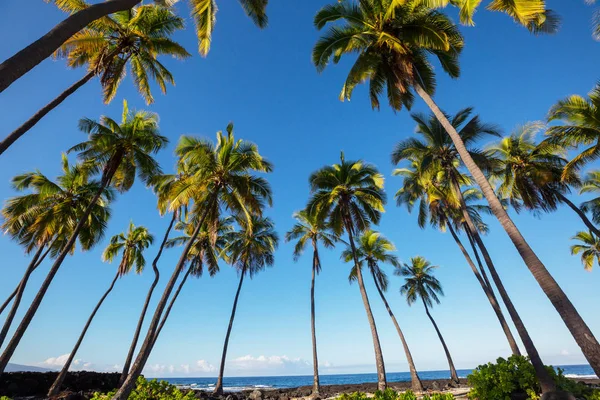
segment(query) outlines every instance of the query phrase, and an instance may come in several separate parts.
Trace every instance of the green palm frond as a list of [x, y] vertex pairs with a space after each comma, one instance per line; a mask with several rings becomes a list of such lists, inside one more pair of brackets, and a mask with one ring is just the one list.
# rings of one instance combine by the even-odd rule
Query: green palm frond
[[394, 274], [405, 277], [405, 284], [400, 288], [400, 293], [405, 296], [409, 305], [411, 305], [420, 298], [429, 308], [435, 303], [440, 304], [439, 297], [444, 295], [441, 283], [433, 275], [434, 270], [439, 267], [431, 265], [431, 263], [421, 256], [412, 257], [410, 264], [406, 263], [396, 269]]
[[592, 271], [595, 260], [600, 267], [600, 239], [591, 232], [577, 232], [577, 234], [571, 239], [579, 242], [571, 246], [571, 255], [577, 255], [581, 253], [581, 261], [586, 271]]

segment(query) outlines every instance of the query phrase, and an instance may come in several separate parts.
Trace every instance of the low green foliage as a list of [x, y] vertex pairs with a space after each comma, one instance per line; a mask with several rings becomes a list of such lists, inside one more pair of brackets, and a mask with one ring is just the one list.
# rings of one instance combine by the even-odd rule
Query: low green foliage
[[368, 400], [368, 398], [365, 393], [359, 392], [355, 392], [350, 394], [345, 393], [341, 395], [336, 399], [338, 400]]
[[[175, 386], [163, 381], [158, 381], [155, 379], [149, 381], [140, 376], [137, 381], [137, 385], [130, 395], [128, 400], [190, 400], [195, 399], [194, 393], [191, 391], [184, 393]], [[110, 400], [117, 391], [113, 391], [103, 394], [96, 392], [91, 400]], [[4, 400], [1, 397], [0, 400]], [[356, 400], [360, 399], [352, 399]]]
[[[376, 391], [373, 398], [369, 399], [365, 393], [357, 392], [350, 394], [343, 394], [335, 400], [408, 400], [418, 400], [418, 398], [410, 389], [402, 393], [401, 394], [390, 388], [388, 388], [384, 391]], [[422, 396], [422, 400], [453, 400], [455, 399], [453, 395], [449, 393], [432, 393], [434, 394]]]
[[12, 400], [12, 399], [6, 396], [0, 396], [0, 400]]
[[424, 395], [422, 399], [423, 400], [454, 400], [455, 398], [453, 394], [449, 393], [435, 393], [431, 395]]
[[377, 390], [374, 394], [373, 400], [398, 400], [399, 396], [398, 392], [390, 388], [388, 388], [383, 391]]
[[417, 396], [410, 390], [400, 394], [399, 396], [399, 400], [417, 400]]

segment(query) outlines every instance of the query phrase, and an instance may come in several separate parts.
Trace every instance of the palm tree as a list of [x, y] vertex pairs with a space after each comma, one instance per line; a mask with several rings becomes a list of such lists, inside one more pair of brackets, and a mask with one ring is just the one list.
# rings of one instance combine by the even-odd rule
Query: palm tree
[[[580, 194], [592, 193], [596, 194], [600, 193], [600, 171], [594, 170], [596, 171], [591, 171], [586, 174], [581, 186], [580, 190]], [[592, 216], [592, 220], [596, 223], [600, 223], [600, 196], [593, 199], [586, 201], [580, 205], [580, 209], [585, 213], [590, 212]]]
[[[373, 223], [378, 225], [386, 200], [386, 196], [383, 189], [384, 178], [375, 167], [362, 161], [346, 161], [343, 151], [340, 157], [340, 163], [324, 167], [312, 173], [309, 179], [312, 195], [307, 207], [308, 213], [316, 213], [318, 219], [328, 219], [335, 234], [339, 236], [345, 231], [348, 237], [353, 256], [355, 267], [359, 264], [357, 251], [354, 241], [354, 235], [368, 228]], [[357, 268], [357, 280], [372, 334], [378, 379], [378, 390], [385, 390], [387, 385], [385, 371], [385, 367], [377, 329], [365, 287], [361, 270]]]
[[[358, 268], [362, 269], [362, 267], [366, 264], [373, 278], [375, 285], [382, 300], [389, 314], [401, 340], [410, 370], [412, 386], [412, 391], [423, 392], [423, 387], [419, 377], [409, 348], [402, 331], [384, 295], [389, 285], [387, 276], [383, 270], [379, 267], [379, 263], [383, 263], [390, 264], [395, 267], [399, 267], [401, 264], [397, 257], [390, 252], [397, 251], [393, 243], [379, 233], [368, 229], [361, 234], [358, 238], [357, 256], [359, 260], [359, 265], [352, 268], [349, 278], [350, 282], [356, 281]], [[346, 262], [350, 262], [354, 259], [351, 248], [347, 248], [342, 254], [342, 259]]]
[[[93, 26], [105, 20], [108, 15], [131, 9], [142, 2], [142, 0], [111, 0], [91, 5], [83, 0], [53, 0], [58, 6], [72, 15], [57, 25], [45, 35], [0, 64], [0, 93], [18, 79], [56, 51], [69, 39], [85, 28]], [[201, 54], [205, 55], [209, 48], [211, 35], [214, 28], [217, 10], [216, 0], [189, 0], [192, 16], [196, 24], [196, 31], [200, 44]], [[266, 13], [267, 0], [238, 0], [244, 11], [256, 25], [262, 28], [266, 27], [268, 21]], [[168, 6], [175, 4], [179, 0], [153, 0], [157, 5]]]
[[[535, 136], [544, 126], [538, 123], [530, 123], [519, 128], [509, 136], [488, 147], [489, 155], [499, 161], [498, 169], [494, 176], [499, 179], [501, 183], [497, 190], [500, 196], [509, 200], [515, 209], [519, 209], [521, 205], [530, 210], [554, 211], [560, 203], [565, 203], [579, 216], [589, 230], [600, 236], [600, 232], [587, 217], [584, 211], [578, 207], [566, 197], [570, 190], [570, 185], [577, 187], [581, 185], [580, 179], [573, 170], [564, 168], [569, 162], [564, 158], [565, 152], [562, 147], [547, 141], [535, 144]], [[564, 171], [570, 171], [566, 176]]]
[[269, 218], [257, 217], [253, 217], [250, 221], [243, 219], [238, 219], [239, 230], [228, 233], [225, 237], [227, 244], [225, 251], [232, 266], [237, 270], [240, 277], [225, 338], [222, 355], [218, 378], [213, 394], [222, 394], [223, 390], [223, 377], [228, 345], [237, 307], [237, 305], [244, 278], [247, 274], [251, 279], [257, 273], [274, 264], [274, 253], [278, 244], [278, 236], [274, 229], [274, 224]]
[[[404, 159], [418, 164], [418, 171], [431, 181], [429, 185], [437, 188], [442, 187], [442, 191], [446, 193], [446, 198], [462, 215], [461, 222], [470, 236], [478, 246], [489, 269], [495, 284], [524, 344], [535, 370], [543, 392], [551, 392], [555, 390], [555, 385], [548, 373], [536, 349], [497, 272], [490, 256], [482, 241], [477, 227], [468, 208], [460, 185], [470, 185], [470, 177], [466, 176], [459, 171], [461, 158], [455, 145], [449, 137], [444, 133], [445, 127], [433, 114], [429, 117], [417, 114], [412, 116], [417, 123], [417, 133], [422, 136], [423, 140], [412, 138], [407, 139], [398, 143], [392, 154], [392, 162], [396, 164]], [[465, 109], [460, 111], [452, 120], [451, 124], [457, 133], [468, 156], [481, 167], [490, 171], [495, 167], [496, 160], [474, 147], [476, 140], [485, 135], [498, 135], [497, 130], [492, 126], [483, 125], [476, 116], [467, 122], [471, 109]], [[491, 289], [491, 286], [486, 281], [486, 285]]]
[[405, 277], [405, 284], [400, 288], [400, 293], [406, 297], [409, 306], [420, 298], [422, 300], [426, 313], [433, 325], [444, 349], [448, 362], [451, 375], [451, 380], [456, 384], [460, 383], [457, 373], [448, 348], [438, 327], [429, 310], [432, 307], [434, 302], [438, 304], [440, 303], [439, 297], [444, 295], [440, 282], [433, 275], [433, 270], [438, 266], [433, 266], [423, 257], [418, 256], [411, 258], [411, 264], [406, 263], [402, 266], [398, 266], [395, 272], [398, 275]]
[[293, 214], [293, 216], [297, 221], [294, 225], [291, 230], [286, 233], [285, 238], [286, 242], [297, 240], [294, 250], [294, 261], [298, 261], [310, 241], [313, 249], [313, 257], [311, 281], [311, 329], [313, 360], [313, 384], [312, 397], [320, 397], [320, 386], [318, 368], [318, 363], [315, 322], [315, 278], [321, 271], [321, 263], [318, 250], [318, 243], [321, 242], [325, 248], [335, 248], [335, 243], [340, 240], [339, 237], [332, 233], [326, 220], [318, 219], [316, 214], [303, 210]]
[[166, 94], [166, 83], [174, 84], [173, 75], [156, 59], [160, 55], [170, 55], [179, 59], [187, 58], [191, 55], [178, 43], [170, 39], [170, 35], [183, 28], [184, 21], [166, 8], [149, 5], [120, 12], [97, 21], [91, 26], [80, 31], [67, 40], [55, 54], [55, 57], [65, 57], [70, 68], [86, 66], [87, 72], [82, 78], [37, 112], [22, 125], [7, 136], [0, 144], [0, 155], [46, 115], [60, 104], [68, 97], [94, 77], [99, 76], [103, 92], [104, 102], [108, 104], [114, 97], [119, 86], [125, 75], [127, 63], [129, 64], [135, 86], [148, 104], [153, 102], [150, 86], [150, 80], [156, 81], [162, 92]]
[[326, 35], [319, 40], [313, 49], [313, 61], [319, 71], [323, 70], [331, 59], [336, 63], [346, 54], [359, 54], [347, 78], [341, 94], [342, 99], [350, 99], [354, 88], [360, 83], [369, 80], [371, 103], [374, 108], [380, 107], [378, 97], [386, 89], [389, 102], [394, 110], [399, 110], [404, 105], [409, 108], [413, 100], [412, 88], [423, 99], [450, 136], [462, 161], [481, 190], [494, 214], [511, 240], [530, 271], [565, 323], [595, 372], [600, 374], [600, 345], [587, 325], [561, 288], [529, 245], [503, 207], [486, 177], [470, 155], [458, 133], [432, 98], [435, 81], [433, 69], [427, 58], [430, 54], [437, 57], [445, 71], [453, 78], [459, 75], [458, 56], [464, 44], [462, 36], [450, 19], [436, 11], [414, 4], [410, 1], [375, 0], [356, 4], [350, 1], [339, 2], [324, 7], [315, 17], [315, 25], [320, 29], [327, 24], [342, 20], [344, 24], [331, 27]]
[[227, 126], [227, 134], [217, 132], [217, 146], [213, 145], [210, 141], [188, 136], [181, 136], [176, 152], [181, 162], [189, 165], [191, 169], [188, 178], [174, 183], [168, 193], [168, 209], [176, 210], [193, 200], [192, 214], [197, 222], [188, 242], [184, 248], [154, 313], [143, 344], [133, 365], [124, 383], [113, 397], [113, 400], [123, 400], [127, 399], [149, 356], [156, 338], [156, 331], [167, 302], [197, 237], [205, 221], [217, 221], [223, 207], [227, 208], [235, 217], [244, 217], [250, 225], [252, 215], [261, 216], [265, 203], [272, 205], [271, 187], [265, 179], [252, 174], [252, 172], [270, 172], [273, 166], [260, 155], [255, 144], [242, 140], [235, 140], [232, 123]]
[[157, 162], [152, 156], [166, 145], [168, 140], [159, 134], [158, 125], [158, 116], [144, 111], [130, 112], [125, 101], [121, 124], [106, 116], [102, 117], [100, 122], [85, 118], [79, 121], [80, 130], [89, 135], [89, 139], [73, 147], [70, 151], [79, 151], [79, 157], [85, 166], [93, 172], [101, 172], [98, 190], [85, 209], [79, 216], [77, 223], [68, 239], [63, 246], [41, 287], [12, 338], [0, 358], [0, 372], [4, 370], [36, 312], [46, 292], [58, 270], [80, 234], [84, 236], [90, 233], [83, 229], [93, 210], [107, 188], [111, 186], [122, 193], [128, 191], [133, 184], [137, 175], [142, 181], [147, 182], [153, 176], [160, 173], [160, 168]]
[[595, 260], [600, 266], [600, 239], [591, 232], [582, 232], [584, 231], [578, 233], [571, 239], [579, 241], [579, 244], [575, 244], [571, 246], [571, 254], [574, 255], [581, 253], [581, 261], [586, 271], [591, 271]]
[[[62, 160], [62, 174], [54, 181], [38, 171], [21, 174], [12, 179], [12, 187], [19, 192], [30, 191], [30, 193], [23, 194], [7, 200], [1, 212], [4, 221], [1, 227], [29, 253], [35, 250], [35, 254], [25, 271], [24, 275], [14, 291], [3, 304], [2, 309], [8, 306], [13, 297], [14, 301], [0, 332], [0, 346], [2, 346], [14, 319], [30, 276], [49, 254], [53, 257], [57, 256], [72, 232], [72, 228], [77, 222], [100, 188], [99, 181], [90, 180], [88, 171], [80, 165], [69, 165], [67, 157], [63, 153]], [[110, 188], [106, 188], [93, 209], [83, 228], [84, 234], [78, 237], [82, 250], [89, 250], [103, 238], [106, 223], [110, 217], [109, 203], [115, 196]], [[71, 255], [76, 249], [72, 246]]]
[[97, 304], [88, 319], [74, 347], [70, 353], [68, 358], [48, 392], [48, 398], [58, 394], [60, 390], [73, 360], [81, 344], [94, 317], [106, 298], [112, 290], [117, 280], [131, 272], [134, 266], [136, 274], [141, 274], [145, 266], [144, 250], [148, 248], [153, 242], [154, 238], [144, 226], [135, 226], [131, 221], [127, 233], [121, 233], [112, 237], [109, 244], [104, 251], [102, 256], [103, 261], [111, 263], [121, 252], [121, 260], [117, 272], [110, 285]]

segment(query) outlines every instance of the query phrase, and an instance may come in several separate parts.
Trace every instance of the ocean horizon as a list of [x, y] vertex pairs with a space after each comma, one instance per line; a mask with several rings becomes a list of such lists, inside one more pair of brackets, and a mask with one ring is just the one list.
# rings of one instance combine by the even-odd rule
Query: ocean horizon
[[[313, 382], [313, 375], [294, 375], [290, 376], [264, 376], [242, 377], [224, 377], [224, 390], [232, 392], [253, 389], [283, 389], [304, 386], [311, 386]], [[345, 385], [350, 384], [373, 383], [377, 382], [377, 373], [362, 373], [360, 374], [331, 374], [319, 376], [321, 385]], [[180, 378], [156, 378], [184, 388], [208, 391], [213, 390], [217, 377], [182, 377]], [[558, 365], [553, 367], [563, 369], [564, 375], [570, 378], [597, 378], [590, 365]], [[419, 375], [422, 380], [449, 379], [450, 375], [449, 370], [438, 370], [436, 371], [419, 371]], [[411, 380], [409, 372], [392, 372], [386, 374], [388, 382], [405, 382]], [[458, 369], [457, 372], [460, 378], [466, 378], [474, 369]]]

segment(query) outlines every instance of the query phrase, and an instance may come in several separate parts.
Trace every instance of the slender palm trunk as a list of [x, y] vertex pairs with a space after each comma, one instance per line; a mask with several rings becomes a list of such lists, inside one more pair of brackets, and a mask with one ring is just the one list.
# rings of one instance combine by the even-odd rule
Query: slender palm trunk
[[161, 332], [164, 325], [170, 314], [172, 308], [179, 295], [191, 272], [191, 268], [188, 268], [174, 294], [169, 304], [166, 309], [164, 314], [155, 334], [153, 346], [154, 346]]
[[451, 375], [451, 380], [456, 384], [460, 383], [454, 364], [447, 346], [443, 337], [435, 321], [430, 313], [426, 303], [422, 298], [426, 313], [433, 325], [444, 349], [448, 362]]
[[[21, 302], [26, 285], [31, 274], [43, 260], [47, 255], [51, 248], [49, 245], [44, 253], [45, 246], [41, 244], [34, 257], [27, 268], [23, 277], [16, 289], [13, 304], [6, 318], [0, 334], [0, 348], [1, 348], [7, 335], [15, 315]], [[6, 300], [8, 302], [10, 298]]]
[[493, 295], [495, 296], [493, 286], [489, 280], [478, 251], [476, 247], [472, 236], [469, 228], [466, 223], [463, 223], [463, 228], [466, 234], [468, 240], [474, 253], [477, 263], [480, 272], [483, 279]]
[[53, 280], [60, 267], [74, 245], [81, 230], [85, 224], [93, 209], [112, 179], [114, 171], [111, 171], [102, 181], [102, 185], [81, 216], [68, 241], [56, 259], [47, 276], [22, 320], [4, 351], [0, 357], [0, 373], [4, 372], [4, 370], [38, 309], [46, 292]]
[[313, 397], [320, 397], [320, 385], [318, 367], [318, 359], [316, 339], [315, 314], [315, 277], [320, 264], [316, 239], [314, 237], [312, 241], [313, 247], [313, 262], [311, 280], [311, 334], [312, 342], [313, 364], [313, 389], [312, 393]]
[[109, 294], [113, 289], [116, 282], [120, 275], [118, 271], [110, 286], [100, 299], [87, 321], [79, 337], [66, 362], [48, 392], [48, 397], [54, 396], [58, 394], [60, 390], [73, 360], [86, 334], [89, 327], [97, 312]]
[[186, 261], [190, 250], [199, 234], [210, 209], [214, 205], [211, 203], [217, 201], [218, 189], [216, 189], [203, 212], [198, 224], [185, 247], [165, 288], [162, 296], [156, 308], [145, 338], [137, 357], [127, 377], [117, 392], [113, 395], [112, 400], [126, 400], [133, 389], [137, 379], [140, 375], [152, 350], [157, 328], [161, 317], [167, 302]]
[[18, 128], [8, 135], [4, 140], [0, 142], [0, 155], [5, 151], [16, 141], [30, 129], [38, 123], [42, 118], [59, 105], [68, 97], [90, 80], [96, 74], [93, 72], [89, 72], [82, 78], [76, 82], [54, 99], [42, 108]]
[[557, 191], [557, 196], [575, 212], [580, 218], [589, 230], [595, 234], [596, 236], [600, 237], [600, 230], [591, 222], [583, 211], [573, 203], [565, 196]]
[[129, 370], [141, 331], [141, 330], [145, 317], [153, 292], [159, 281], [160, 275], [157, 265], [169, 237], [170, 232], [174, 224], [178, 214], [177, 212], [173, 212], [173, 215], [171, 221], [165, 234], [157, 255], [153, 261], [152, 266], [155, 277], [147, 294], [146, 298], [134, 335], [122, 372], [119, 382], [119, 387], [123, 384], [129, 372]]
[[372, 270], [371, 270], [373, 279], [376, 287], [381, 298], [391, 318], [399, 336], [402, 343], [409, 367], [411, 378], [411, 387], [414, 392], [422, 392], [424, 389], [421, 381], [419, 377], [409, 348], [402, 331], [390, 307], [378, 282]]
[[[451, 224], [448, 224], [449, 230], [464, 256], [487, 297], [495, 313], [506, 336], [512, 351], [513, 355], [521, 355], [521, 353], [515, 339], [505, 318], [491, 286], [487, 285], [483, 279], [469, 254], [462, 244]], [[479, 257], [477, 252], [475, 252], [476, 256]]]
[[91, 5], [83, 10], [74, 13], [58, 24], [45, 35], [0, 64], [0, 93], [2, 92], [14, 82], [52, 54], [68, 39], [94, 21], [98, 19], [113, 13], [133, 8], [137, 4], [142, 0], [110, 0]]
[[592, 332], [569, 299], [524, 238], [503, 207], [486, 178], [470, 156], [459, 135], [440, 109], [430, 96], [420, 85], [416, 84], [415, 89], [429, 107], [445, 129], [451, 138], [463, 162], [481, 189], [488, 202], [493, 213], [501, 224], [532, 274], [563, 320], [565, 324], [580, 347], [584, 355], [596, 374], [600, 376], [600, 345]]
[[344, 221], [345, 227], [347, 231], [355, 266], [357, 273], [357, 279], [361, 295], [371, 330], [373, 341], [378, 379], [378, 389], [382, 391], [386, 389], [387, 385], [384, 361], [375, 321], [373, 316], [368, 297], [364, 284], [361, 268], [359, 266], [356, 249], [353, 237], [353, 230], [350, 217], [346, 216]]
[[223, 380], [224, 370], [228, 346], [230, 336], [232, 329], [236, 311], [238, 301], [244, 278], [246, 271], [246, 267], [245, 265], [240, 274], [240, 279], [236, 294], [235, 296], [231, 314], [229, 323], [224, 343], [222, 355], [219, 372], [218, 378], [213, 394], [219, 394], [219, 395], [223, 393]]
[[463, 216], [472, 237], [480, 249], [484, 259], [496, 286], [522, 341], [533, 366], [543, 394], [544, 393], [556, 391], [556, 386], [553, 380], [548, 373], [530, 336], [525, 326], [511, 300], [497, 272], [489, 254], [486, 249], [474, 224], [467, 210], [466, 204], [457, 180], [453, 178], [452, 183], [456, 195], [459, 200]]

